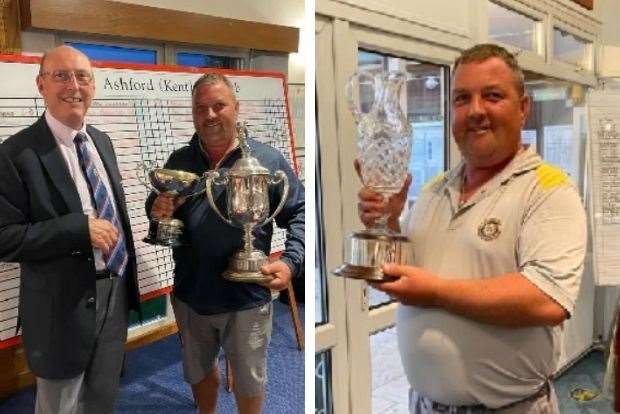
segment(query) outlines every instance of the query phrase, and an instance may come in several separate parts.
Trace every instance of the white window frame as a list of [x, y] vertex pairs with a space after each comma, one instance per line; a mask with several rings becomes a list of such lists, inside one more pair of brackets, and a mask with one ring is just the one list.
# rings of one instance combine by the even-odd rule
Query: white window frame
[[[559, 19], [554, 18], [551, 21], [550, 29], [549, 52], [550, 63], [557, 65], [567, 70], [572, 70], [583, 71], [593, 73], [595, 69], [595, 55], [594, 51], [597, 38], [591, 34], [573, 27]], [[588, 43], [586, 51], [587, 57], [586, 55], [587, 62], [583, 65], [576, 65], [555, 58], [554, 53], [554, 46], [553, 42], [554, 32], [557, 29], [562, 30]]]
[[[333, 52], [335, 32], [339, 26], [317, 16], [315, 27], [315, 39], [317, 50], [325, 51], [320, 57], [321, 64], [316, 66], [317, 109], [319, 122], [317, 126], [320, 154], [317, 150], [317, 157], [321, 157], [321, 191], [323, 191], [323, 216], [316, 219], [323, 221], [323, 229], [330, 229], [324, 233], [325, 251], [324, 265], [327, 272], [337, 266], [343, 255], [343, 245], [341, 241], [344, 237], [340, 223], [341, 198], [339, 181], [329, 177], [339, 177], [338, 151], [325, 151], [327, 145], [337, 141], [338, 136], [334, 90], [335, 86]], [[341, 298], [344, 294], [344, 279], [338, 279], [326, 274], [327, 291], [323, 292], [328, 303], [327, 322], [315, 328], [315, 353], [329, 352], [331, 356], [331, 372], [326, 373], [330, 378], [333, 413], [346, 413], [351, 412], [349, 405], [349, 390], [347, 381], [349, 369], [347, 336], [346, 335], [346, 313]]]
[[[344, 86], [349, 76], [357, 70], [357, 55], [359, 49], [448, 66], [458, 54], [451, 49], [412, 39], [384, 33], [339, 19], [330, 20], [317, 17], [317, 52], [320, 62], [317, 66], [317, 90], [322, 186], [324, 204], [323, 211], [326, 250], [325, 259], [327, 272], [342, 264], [344, 249], [344, 235], [361, 228], [356, 209], [359, 183], [352, 185], [353, 161], [357, 154], [356, 129], [344, 95]], [[328, 350], [332, 353], [332, 390], [334, 413], [371, 413], [371, 396], [370, 335], [395, 325], [396, 303], [389, 303], [369, 310], [368, 297], [368, 285], [364, 282], [327, 275], [328, 322], [315, 328], [315, 344], [317, 353]], [[452, 147], [448, 139], [446, 143], [448, 150]]]
[[545, 29], [547, 25], [547, 15], [540, 10], [527, 6], [520, 2], [513, 0], [487, 0], [485, 3], [484, 23], [486, 27], [485, 35], [488, 39], [488, 9], [489, 3], [493, 3], [499, 6], [525, 16], [535, 21], [535, 51], [522, 50], [512, 45], [499, 42], [497, 43], [514, 53], [519, 51], [519, 55], [527, 56], [530, 60], [537, 60], [543, 63], [547, 52], [547, 43], [545, 40]]

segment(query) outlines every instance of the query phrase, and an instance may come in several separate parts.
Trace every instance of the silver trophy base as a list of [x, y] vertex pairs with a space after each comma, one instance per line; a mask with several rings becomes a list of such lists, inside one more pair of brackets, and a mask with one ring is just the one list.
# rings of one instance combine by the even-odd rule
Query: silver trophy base
[[345, 264], [333, 271], [334, 275], [347, 278], [362, 280], [377, 282], [390, 281], [395, 280], [395, 278], [384, 274], [379, 267], [357, 266]]
[[255, 250], [250, 252], [240, 251], [236, 252], [230, 260], [229, 267], [222, 275], [227, 280], [235, 282], [253, 283], [264, 282], [268, 282], [273, 279], [273, 276], [263, 274], [259, 269], [270, 261], [268, 258], [262, 251]]
[[149, 223], [149, 229], [147, 235], [143, 240], [144, 242], [155, 245], [170, 247], [177, 247], [181, 245], [180, 236], [182, 233], [184, 225], [181, 220], [175, 219], [152, 219]]
[[377, 282], [394, 280], [394, 277], [386, 275], [382, 272], [381, 267], [386, 263], [397, 263], [406, 265], [411, 263], [412, 247], [411, 243], [405, 235], [397, 234], [374, 233], [371, 231], [363, 231], [361, 232], [356, 232], [348, 236], [347, 245], [347, 250], [345, 254], [345, 263], [341, 266], [333, 271], [335, 275], [343, 277]]

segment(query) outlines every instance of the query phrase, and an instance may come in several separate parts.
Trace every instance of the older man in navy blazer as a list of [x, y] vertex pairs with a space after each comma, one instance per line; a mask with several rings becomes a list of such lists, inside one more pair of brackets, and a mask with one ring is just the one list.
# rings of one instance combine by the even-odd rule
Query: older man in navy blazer
[[83, 122], [95, 92], [95, 86], [91, 64], [86, 56], [74, 48], [61, 46], [47, 52], [42, 59], [36, 82], [47, 108], [43, 116], [31, 126], [14, 135], [0, 145], [0, 261], [19, 262], [21, 269], [20, 300], [19, 313], [22, 325], [22, 337], [28, 363], [37, 381], [36, 413], [113, 413], [127, 334], [128, 308], [139, 308], [135, 254], [119, 171], [110, 139], [107, 135]]

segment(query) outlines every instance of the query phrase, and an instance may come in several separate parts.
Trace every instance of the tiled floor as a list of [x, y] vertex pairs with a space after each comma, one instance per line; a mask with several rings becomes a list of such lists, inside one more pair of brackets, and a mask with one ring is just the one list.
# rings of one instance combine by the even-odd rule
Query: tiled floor
[[408, 383], [404, 373], [399, 355], [395, 327], [390, 329], [374, 334], [371, 338], [370, 347], [371, 351], [372, 383], [373, 394], [372, 397], [372, 414], [407, 414]]
[[610, 414], [614, 412], [612, 408], [612, 397], [604, 395], [600, 395], [590, 401], [579, 402], [571, 398], [571, 392], [576, 389], [581, 389], [597, 392], [601, 390], [605, 364], [603, 358], [603, 353], [599, 351], [593, 351], [586, 356], [569, 369], [554, 382], [555, 387], [560, 403], [560, 412], [563, 414]]

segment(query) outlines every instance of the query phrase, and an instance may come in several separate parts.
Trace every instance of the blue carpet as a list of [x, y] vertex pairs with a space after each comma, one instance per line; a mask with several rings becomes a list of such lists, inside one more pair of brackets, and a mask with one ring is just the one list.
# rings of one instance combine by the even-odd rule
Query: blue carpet
[[[127, 353], [125, 373], [121, 381], [121, 387], [117, 404], [117, 413], [130, 414], [165, 413], [192, 414], [196, 413], [189, 385], [183, 381], [180, 347], [177, 336], [173, 335], [160, 341]], [[274, 304], [273, 335], [268, 354], [268, 382], [264, 407], [264, 413], [304, 413], [304, 354], [298, 350], [289, 308], [276, 300]], [[34, 388], [29, 387], [0, 402], [0, 414], [32, 413], [34, 409]], [[218, 402], [218, 413], [237, 413], [233, 395], [227, 392], [222, 385]], [[220, 372], [224, 383], [224, 361], [220, 358]], [[304, 308], [300, 305], [299, 313], [303, 324]]]

